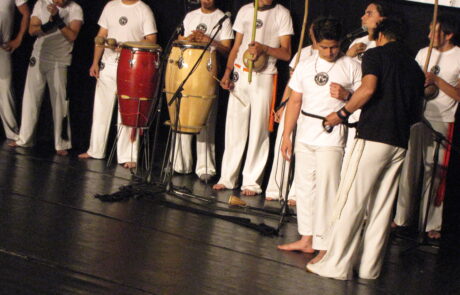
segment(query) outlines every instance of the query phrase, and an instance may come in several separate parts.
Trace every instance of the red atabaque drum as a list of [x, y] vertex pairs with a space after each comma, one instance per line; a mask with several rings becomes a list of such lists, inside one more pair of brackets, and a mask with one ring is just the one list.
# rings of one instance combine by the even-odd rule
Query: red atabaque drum
[[121, 116], [122, 124], [126, 126], [140, 128], [147, 127], [149, 123], [149, 119], [154, 103], [154, 98], [158, 85], [158, 71], [160, 63], [160, 55], [161, 49], [158, 45], [145, 41], [138, 42], [127, 42], [123, 43], [117, 70], [117, 94], [119, 105], [119, 109]]

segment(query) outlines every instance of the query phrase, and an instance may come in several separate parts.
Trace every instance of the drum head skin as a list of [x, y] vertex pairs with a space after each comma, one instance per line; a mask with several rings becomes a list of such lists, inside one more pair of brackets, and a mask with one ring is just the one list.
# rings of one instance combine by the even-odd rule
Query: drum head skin
[[[194, 42], [193, 42], [185, 40], [177, 40], [173, 42], [173, 46], [175, 47], [184, 48], [191, 48], [202, 49], [206, 48], [207, 44], [208, 43]], [[209, 48], [213, 48], [214, 49], [211, 45]]]
[[143, 41], [132, 41], [124, 42], [121, 47], [123, 48], [130, 49], [146, 50], [153, 51], [161, 51], [161, 47], [159, 45], [152, 42], [145, 40], [141, 40]]

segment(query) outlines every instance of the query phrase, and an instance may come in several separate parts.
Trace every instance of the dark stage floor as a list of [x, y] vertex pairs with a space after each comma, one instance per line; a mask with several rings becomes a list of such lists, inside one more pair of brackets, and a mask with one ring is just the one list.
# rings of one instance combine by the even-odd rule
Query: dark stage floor
[[[413, 244], [410, 240], [394, 237], [391, 242], [381, 278], [375, 281], [357, 280], [346, 282], [320, 278], [305, 271], [304, 265], [313, 256], [299, 253], [285, 253], [276, 250], [276, 245], [296, 238], [296, 222], [288, 223], [283, 229], [284, 237], [266, 237], [251, 229], [223, 220], [171, 208], [153, 198], [131, 199], [125, 202], [105, 203], [93, 197], [95, 194], [116, 192], [120, 186], [129, 184], [131, 176], [128, 171], [116, 165], [106, 168], [106, 161], [94, 160], [79, 161], [76, 156], [58, 157], [51, 151], [11, 149], [4, 142], [0, 148], [0, 181], [1, 185], [0, 228], [0, 294], [321, 294], [460, 294], [460, 256], [453, 248], [443, 248], [436, 254], [414, 250], [403, 255], [402, 250]], [[212, 191], [192, 176], [174, 177], [175, 185], [187, 187], [197, 194], [209, 195]], [[276, 226], [277, 218], [251, 217], [253, 222]], [[245, 198], [253, 206], [264, 207], [261, 197]], [[217, 200], [225, 202], [231, 192], [217, 194]], [[182, 200], [167, 196], [168, 200], [184, 204]], [[276, 208], [277, 203], [264, 205]]]

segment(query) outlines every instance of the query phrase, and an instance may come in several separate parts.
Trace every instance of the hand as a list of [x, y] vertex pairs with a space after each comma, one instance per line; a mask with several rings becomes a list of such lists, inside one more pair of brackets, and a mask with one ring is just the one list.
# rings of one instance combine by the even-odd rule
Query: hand
[[285, 160], [290, 161], [292, 153], [292, 142], [289, 136], [286, 136], [283, 134], [281, 149], [282, 155]]
[[92, 65], [89, 71], [89, 75], [92, 77], [99, 78], [99, 70], [100, 72], [99, 63], [98, 65], [97, 63]]
[[220, 85], [223, 89], [228, 90], [232, 90], [234, 88], [234, 84], [231, 80], [229, 75], [224, 75], [220, 82]]
[[56, 5], [54, 4], [49, 4], [47, 7], [47, 9], [51, 16], [53, 16], [57, 14], [58, 13], [58, 9]]
[[280, 123], [281, 119], [282, 118], [285, 106], [284, 106], [280, 108], [279, 109], [279, 110], [275, 112], [274, 113], [274, 120], [276, 123]]
[[344, 102], [350, 93], [343, 87], [339, 84], [334, 82], [331, 82], [330, 87], [330, 93], [331, 97], [335, 98]]
[[258, 57], [266, 53], [267, 49], [267, 46], [257, 42], [251, 42], [248, 46], [248, 52], [252, 55], [252, 59], [250, 60], [254, 61], [258, 59]]
[[20, 46], [21, 42], [22, 41], [17, 38], [13, 40], [11, 40], [2, 46], [6, 51], [13, 52]]
[[350, 47], [346, 53], [346, 55], [351, 57], [355, 57], [359, 54], [365, 52], [367, 45], [363, 43], [360, 42], [355, 44], [351, 47]]
[[436, 75], [434, 73], [428, 72], [426, 73], [425, 74], [425, 86], [427, 86], [433, 84], [437, 86], [437, 84], [440, 78]]
[[342, 121], [338, 116], [336, 112], [333, 112], [326, 117], [325, 125], [330, 126], [332, 127], [337, 125], [343, 122]]
[[192, 32], [194, 41], [198, 42], [207, 43], [211, 40], [210, 38], [201, 31], [196, 30]]

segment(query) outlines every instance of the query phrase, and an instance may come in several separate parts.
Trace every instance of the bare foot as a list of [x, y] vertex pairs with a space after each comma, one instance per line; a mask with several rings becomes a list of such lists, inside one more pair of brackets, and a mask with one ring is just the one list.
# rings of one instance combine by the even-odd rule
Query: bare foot
[[247, 189], [243, 189], [245, 190], [242, 190], [241, 194], [245, 196], [254, 196], [258, 194], [254, 191]]
[[225, 185], [217, 183], [218, 184], [215, 184], [212, 188], [215, 190], [224, 190], [228, 188], [225, 186]]
[[136, 162], [127, 162], [123, 164], [123, 167], [127, 169], [132, 169], [136, 167]]
[[13, 147], [18, 147], [18, 143], [17, 145], [16, 141], [10, 141], [9, 143], [8, 141], [8, 146]]
[[314, 264], [318, 262], [324, 257], [327, 252], [326, 250], [320, 250], [318, 254], [312, 259], [307, 263], [310, 264]]
[[290, 243], [282, 245], [280, 245], [277, 247], [279, 250], [290, 251], [299, 251], [305, 253], [314, 253], [315, 251], [312, 247], [312, 236], [302, 236], [300, 240]]
[[290, 207], [296, 206], [296, 200], [291, 199], [289, 200], [288, 201], [288, 206], [292, 206]]
[[441, 238], [441, 233], [438, 231], [432, 230], [427, 233], [427, 234], [430, 239], [434, 239], [436, 240]]
[[86, 159], [93, 158], [87, 153], [81, 153], [83, 154], [79, 154], [78, 157], [78, 158], [82, 159]]
[[56, 154], [60, 156], [67, 156], [69, 154], [68, 150], [56, 150]]

